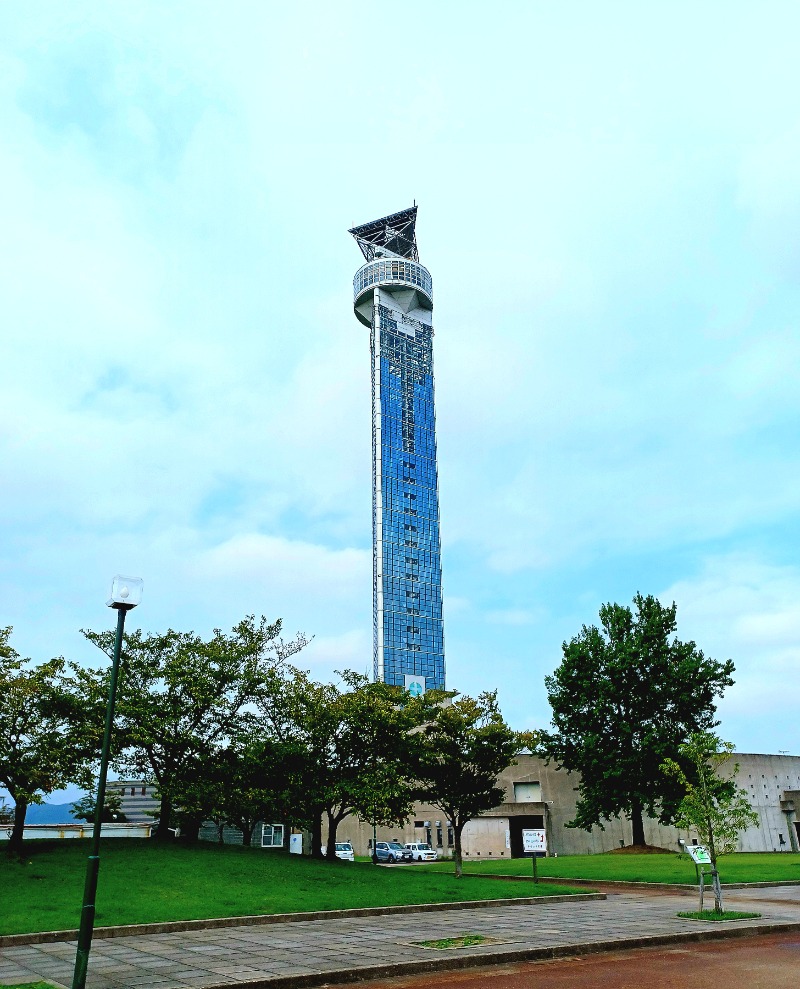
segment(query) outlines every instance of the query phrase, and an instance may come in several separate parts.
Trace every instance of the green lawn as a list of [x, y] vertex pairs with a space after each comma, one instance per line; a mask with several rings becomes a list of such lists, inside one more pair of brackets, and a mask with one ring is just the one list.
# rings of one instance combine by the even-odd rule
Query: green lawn
[[[418, 866], [400, 866], [388, 869], [358, 862], [329, 864], [265, 850], [202, 843], [192, 849], [178, 845], [162, 846], [147, 840], [117, 839], [102, 843], [96, 926], [302, 911], [560, 894], [570, 891], [557, 885], [499, 884], [495, 881], [457, 880], [451, 874], [430, 872]], [[23, 865], [0, 857], [0, 933], [20, 933], [78, 927], [89, 841], [29, 841]]]
[[[695, 867], [688, 857], [675, 854], [600, 854], [537, 859], [537, 870], [540, 877], [636, 881], [663, 883], [696, 883]], [[718, 863], [722, 883], [800, 880], [800, 854], [788, 853], [740, 853], [719, 858]], [[532, 871], [531, 859], [464, 859], [464, 872], [531, 876]], [[422, 866], [426, 871], [439, 871], [452, 869], [451, 863], [441, 862]]]

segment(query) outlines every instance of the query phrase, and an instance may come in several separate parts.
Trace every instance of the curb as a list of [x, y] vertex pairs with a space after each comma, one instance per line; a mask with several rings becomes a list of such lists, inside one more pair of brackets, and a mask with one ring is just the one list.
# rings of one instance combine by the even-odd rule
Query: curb
[[[539, 881], [547, 884], [577, 886], [592, 888], [598, 887], [634, 891], [661, 890], [679, 892], [696, 892], [698, 888], [697, 883], [678, 884], [674, 883], [660, 883], [637, 881], [605, 880], [595, 880], [560, 877], [539, 876]], [[769, 888], [777, 888], [785, 886], [800, 886], [800, 880], [786, 880], [781, 882], [721, 883], [722, 890]], [[478, 878], [517, 882], [532, 882], [532, 878], [528, 876], [475, 873], [463, 872], [464, 878]]]
[[[608, 899], [605, 894], [596, 892], [565, 895], [502, 898], [485, 900], [433, 903], [322, 911], [257, 915], [132, 925], [123, 925], [94, 928], [93, 939], [101, 939], [238, 927], [379, 916], [518, 905], [532, 905], [544, 903], [582, 902]], [[0, 935], [0, 948], [77, 940], [78, 930], [66, 930], [4, 935]]]
[[[800, 922], [786, 922], [728, 929], [621, 938], [592, 943], [579, 943], [541, 948], [529, 948], [502, 952], [495, 951], [471, 955], [462, 954], [446, 958], [370, 966], [353, 969], [339, 969], [234, 983], [230, 982], [207, 986], [203, 989], [305, 989], [311, 987], [393, 978], [433, 972], [451, 971], [531, 961], [555, 960], [559, 958], [686, 943], [721, 940], [776, 933], [800, 931]], [[466, 949], [449, 949], [460, 952]]]

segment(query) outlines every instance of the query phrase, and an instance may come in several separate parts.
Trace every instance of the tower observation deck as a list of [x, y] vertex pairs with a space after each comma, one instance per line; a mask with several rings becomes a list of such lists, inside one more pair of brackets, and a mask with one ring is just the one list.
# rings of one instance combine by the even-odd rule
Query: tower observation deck
[[350, 229], [367, 261], [354, 276], [354, 311], [360, 322], [370, 328], [372, 391], [373, 569], [373, 654], [375, 678], [415, 691], [445, 686], [437, 461], [436, 454], [433, 363], [432, 284], [430, 273], [419, 261], [415, 231], [417, 206]]

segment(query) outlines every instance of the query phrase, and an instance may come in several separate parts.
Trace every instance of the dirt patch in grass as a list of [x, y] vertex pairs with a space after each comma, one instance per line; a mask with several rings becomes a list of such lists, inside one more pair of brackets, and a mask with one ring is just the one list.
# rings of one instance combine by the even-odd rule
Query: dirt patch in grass
[[468, 933], [466, 934], [433, 940], [414, 942], [408, 942], [416, 947], [435, 949], [448, 949], [508, 943], [507, 941], [478, 934], [472, 934]]

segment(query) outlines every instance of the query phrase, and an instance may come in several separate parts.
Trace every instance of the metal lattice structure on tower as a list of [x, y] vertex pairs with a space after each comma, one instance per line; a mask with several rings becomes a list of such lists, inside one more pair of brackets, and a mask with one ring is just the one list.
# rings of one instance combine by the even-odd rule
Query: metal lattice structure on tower
[[419, 262], [415, 233], [417, 207], [413, 207], [380, 219], [350, 229], [349, 233], [355, 237], [366, 260], [371, 261], [378, 257], [400, 257]]
[[373, 479], [373, 609], [375, 678], [416, 691], [445, 686], [438, 486], [433, 373], [432, 278], [419, 260], [415, 233], [417, 206], [350, 229], [367, 261], [354, 277], [354, 311], [360, 322], [371, 328]]

